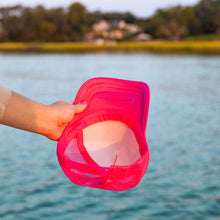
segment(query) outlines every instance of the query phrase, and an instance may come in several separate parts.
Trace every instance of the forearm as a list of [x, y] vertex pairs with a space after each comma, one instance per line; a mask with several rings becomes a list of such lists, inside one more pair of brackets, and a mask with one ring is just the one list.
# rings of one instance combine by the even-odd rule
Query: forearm
[[47, 128], [47, 123], [46, 121], [49, 115], [48, 108], [48, 106], [39, 103], [14, 92], [12, 92], [10, 100], [4, 113], [4, 115], [0, 121], [0, 123], [6, 125], [24, 130], [36, 133], [45, 135]]

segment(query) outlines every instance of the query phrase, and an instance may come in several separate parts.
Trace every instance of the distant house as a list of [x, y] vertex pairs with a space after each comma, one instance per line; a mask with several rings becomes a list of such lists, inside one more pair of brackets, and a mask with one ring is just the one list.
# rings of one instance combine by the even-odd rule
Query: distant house
[[92, 26], [92, 30], [91, 32], [86, 34], [85, 39], [85, 41], [90, 42], [96, 42], [98, 38], [99, 40], [102, 39], [103, 39], [106, 41], [112, 40], [115, 41], [122, 40], [125, 38], [127, 39], [132, 38], [136, 35], [141, 33], [143, 32], [141, 27], [135, 24], [129, 24], [122, 20], [117, 21], [119, 20], [109, 22], [105, 20], [100, 20], [100, 21], [96, 23]]
[[142, 28], [139, 26], [135, 24], [129, 24], [124, 21], [125, 20], [120, 20], [122, 21], [119, 21], [118, 26], [119, 29], [123, 30], [128, 33], [131, 34], [136, 34], [142, 32]]
[[142, 33], [141, 33], [139, 34], [135, 37], [136, 42], [137, 41], [149, 41], [153, 38], [152, 37], [150, 34]]
[[122, 31], [120, 30], [112, 30], [109, 34], [110, 38], [114, 40], [121, 40], [123, 37], [124, 36]]
[[104, 33], [109, 31], [111, 26], [110, 25], [107, 21], [103, 20], [100, 21], [92, 26], [92, 29], [95, 35], [99, 35], [98, 34], [102, 35]]
[[141, 32], [141, 29], [138, 25], [134, 24], [127, 24], [126, 29], [128, 32], [128, 33], [132, 34], [136, 34]]
[[125, 29], [126, 27], [126, 22], [124, 20], [120, 20], [118, 24], [118, 28], [121, 29]]
[[102, 46], [105, 42], [104, 39], [100, 38], [99, 38], [95, 40], [96, 45]]

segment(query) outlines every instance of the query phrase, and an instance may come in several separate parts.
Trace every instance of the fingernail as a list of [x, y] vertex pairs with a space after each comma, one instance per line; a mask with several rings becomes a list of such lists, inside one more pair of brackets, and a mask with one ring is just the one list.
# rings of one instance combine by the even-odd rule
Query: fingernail
[[82, 100], [80, 103], [80, 104], [85, 105], [87, 104], [87, 101], [86, 100]]

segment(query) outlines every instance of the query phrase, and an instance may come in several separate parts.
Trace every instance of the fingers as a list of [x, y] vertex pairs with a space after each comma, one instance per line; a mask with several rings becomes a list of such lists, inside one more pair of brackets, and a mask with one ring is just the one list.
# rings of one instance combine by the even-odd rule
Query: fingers
[[79, 113], [83, 111], [86, 107], [87, 106], [87, 102], [86, 101], [82, 101], [81, 103], [74, 105], [74, 111], [75, 113]]

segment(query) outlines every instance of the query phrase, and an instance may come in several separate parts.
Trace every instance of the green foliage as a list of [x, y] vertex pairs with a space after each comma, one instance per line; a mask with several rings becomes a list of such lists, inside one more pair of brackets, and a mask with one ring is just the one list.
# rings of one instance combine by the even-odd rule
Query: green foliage
[[82, 41], [86, 33], [88, 33], [91, 29], [93, 24], [103, 19], [104, 19], [114, 24], [123, 19], [127, 23], [132, 23], [140, 25], [143, 29], [145, 33], [151, 34], [153, 38], [172, 40], [176, 41], [194, 36], [220, 35], [220, 0], [200, 0], [200, 2], [194, 6], [189, 6], [185, 7], [179, 6], [157, 10], [153, 16], [146, 18], [138, 18], [130, 12], [121, 13], [117, 12], [113, 12], [103, 13], [99, 11], [92, 12], [88, 12], [85, 6], [78, 2], [71, 4], [68, 9], [59, 8], [47, 9], [40, 5], [33, 8], [29, 8], [19, 5], [12, 7], [8, 7], [0, 8], [0, 41], [37, 42], [50, 41], [59, 42]]
[[206, 33], [215, 33], [220, 34], [220, 0], [201, 0], [196, 6], [195, 8], [197, 17], [199, 18], [200, 22], [200, 27], [201, 33], [205, 34]]
[[150, 33], [155, 38], [164, 38], [170, 40], [178, 40], [188, 36], [195, 36], [203, 34], [209, 34], [211, 33], [220, 34], [220, 0], [201, 0], [196, 6], [192, 7], [189, 6], [185, 7], [178, 6], [170, 8], [157, 10], [155, 14], [151, 17], [141, 21], [142, 26], [143, 26], [146, 33]]
[[88, 15], [87, 11], [85, 7], [79, 3], [73, 3], [69, 8], [67, 15], [67, 20], [70, 28], [69, 31], [70, 40], [73, 41], [79, 41], [83, 38], [84, 34], [88, 31]]
[[198, 31], [199, 21], [196, 16], [195, 13], [194, 7], [185, 7], [178, 6], [174, 7], [162, 10], [162, 9], [157, 10], [155, 14], [144, 22], [144, 28], [145, 32], [152, 34], [154, 38], [164, 38], [170, 40], [177, 40], [181, 39], [186, 36], [191, 35], [197, 34]]
[[86, 9], [82, 4], [78, 3], [74, 3], [69, 7], [67, 12], [61, 8], [50, 9], [46, 9], [42, 6], [38, 6], [34, 8], [28, 8], [20, 6], [0, 8], [0, 21], [2, 28], [0, 31], [0, 40], [3, 41], [63, 41], [81, 41], [84, 35], [89, 29], [89, 15]]

